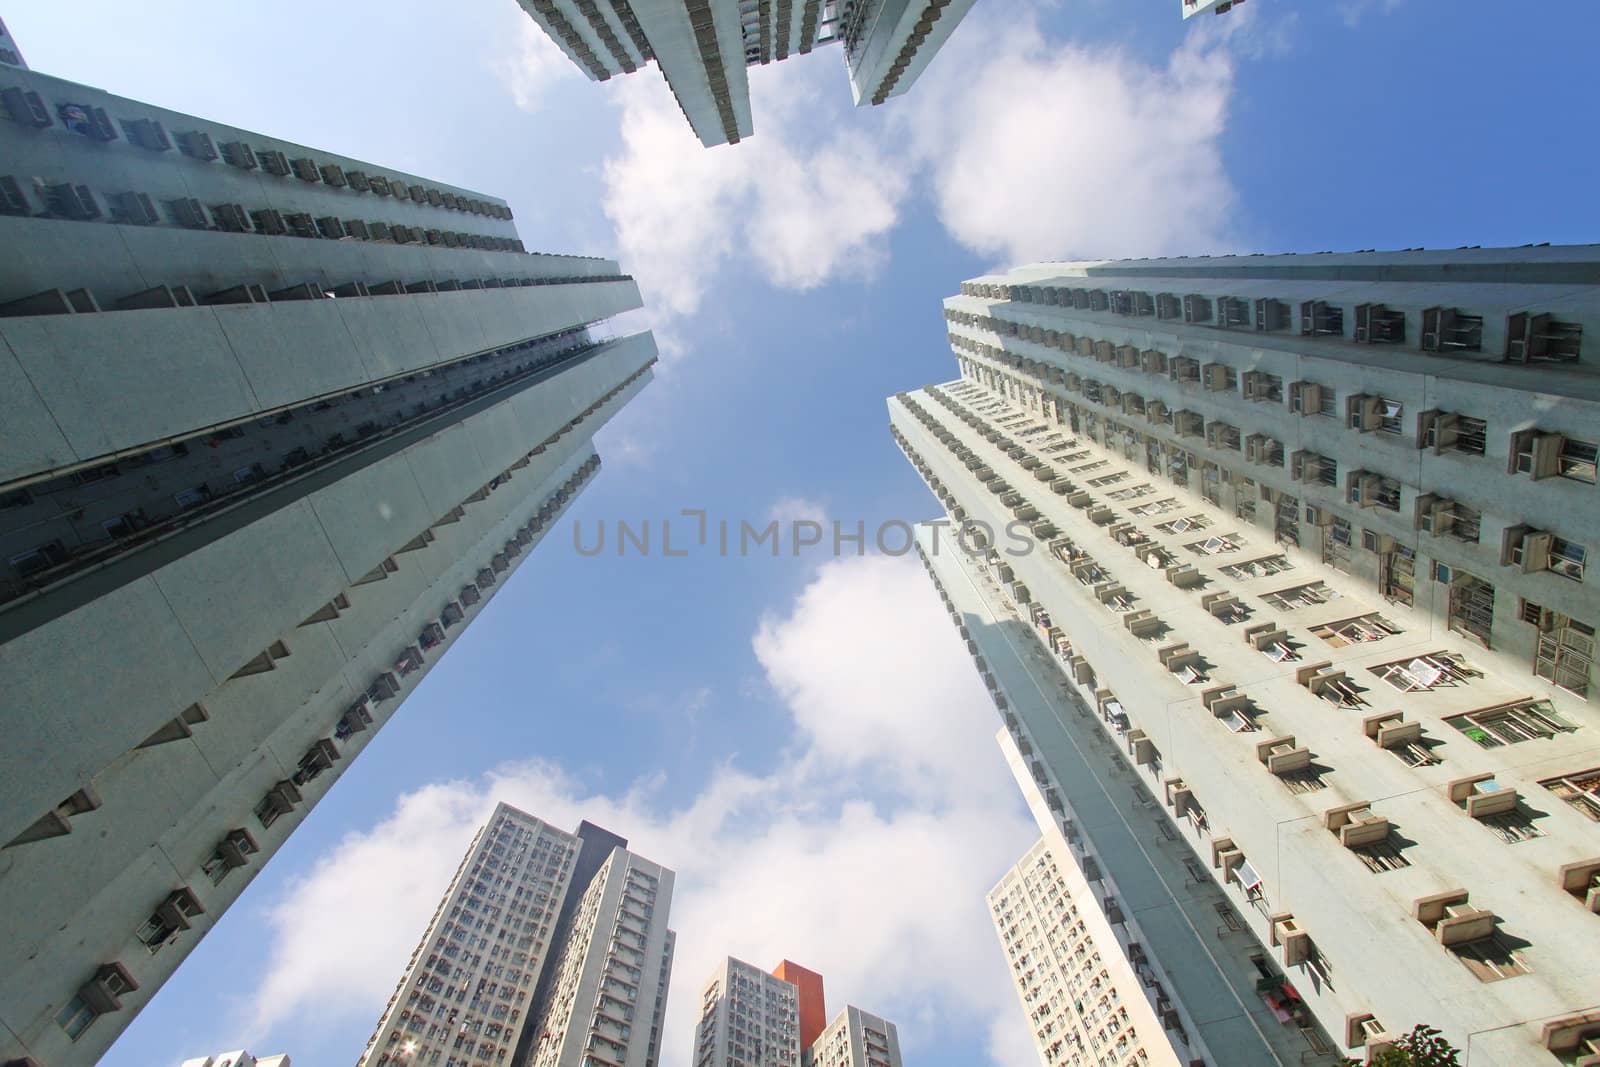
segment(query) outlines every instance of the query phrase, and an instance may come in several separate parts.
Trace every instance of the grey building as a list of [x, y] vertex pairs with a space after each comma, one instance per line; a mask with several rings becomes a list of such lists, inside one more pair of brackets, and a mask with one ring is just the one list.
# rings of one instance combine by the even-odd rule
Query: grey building
[[790, 58], [836, 42], [841, 44], [854, 100], [859, 105], [881, 103], [908, 90], [971, 7], [975, 0], [594, 0], [518, 0], [525, 11], [590, 79], [600, 81], [636, 71], [654, 59], [697, 137], [707, 146], [736, 143], [753, 133], [747, 68]]
[[599, 1061], [619, 1067], [657, 1067], [676, 935], [667, 928], [674, 872], [617, 846], [585, 888], [574, 885], [567, 897], [576, 904], [559, 938], [559, 953], [547, 964], [548, 990], [538, 1004], [525, 1059], [517, 1060], [532, 1067], [581, 1067]]
[[27, 64], [21, 53], [20, 48], [8, 31], [3, 20], [0, 18], [0, 65], [8, 65], [27, 69]]
[[424, 178], [147, 105], [36, 72], [0, 67], [0, 447], [0, 710], [8, 742], [0, 753], [0, 1060], [28, 1055], [49, 1066], [93, 1063], [506, 580], [599, 467], [590, 439], [649, 379], [656, 354], [650, 336], [609, 337], [601, 323], [641, 303], [635, 284], [610, 260], [526, 253], [503, 201]]
[[[502, 802], [470, 847], [416, 948], [359, 1062], [361, 1067], [481, 1062], [580, 1067], [595, 1058], [624, 1067], [655, 1067], [674, 936], [667, 928], [673, 873], [627, 851], [614, 835], [585, 821], [576, 833], [565, 832]], [[597, 849], [606, 853], [597, 868], [583, 860]]]
[[1418, 1022], [1437, 1026], [1479, 1066], [1569, 1062], [1600, 1049], [1600, 760], [1592, 657], [1600, 603], [1586, 570], [1588, 543], [1600, 521], [1595, 465], [1600, 403], [1589, 344], [1600, 325], [1600, 247], [1533, 248], [1042, 264], [968, 282], [944, 307], [961, 378], [891, 399], [893, 435], [944, 505], [950, 524], [924, 528], [919, 543], [1016, 749], [1140, 980], [1160, 982], [1173, 1046], [1212, 1064], [1329, 1062], [1344, 1049], [1373, 1051]]

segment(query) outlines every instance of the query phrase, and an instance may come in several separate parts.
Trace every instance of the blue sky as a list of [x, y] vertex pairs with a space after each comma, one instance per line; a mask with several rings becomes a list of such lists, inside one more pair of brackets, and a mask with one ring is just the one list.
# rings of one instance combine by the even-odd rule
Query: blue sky
[[[807, 515], [854, 524], [929, 517], [934, 503], [888, 440], [883, 397], [954, 373], [937, 303], [964, 278], [1025, 259], [1600, 241], [1586, 46], [1600, 29], [1600, 8], [1577, 0], [1523, 4], [1410, 0], [1252, 1], [1226, 17], [1179, 21], [1177, 0], [981, 1], [911, 96], [855, 112], [838, 55], [823, 53], [753, 73], [756, 137], [736, 148], [699, 149], [655, 70], [596, 86], [572, 71], [511, 0], [455, 6], [237, 2], [205, 8], [153, 0], [140, 4], [11, 5], [7, 23], [36, 69], [507, 197], [529, 248], [616, 255], [639, 279], [665, 356], [658, 380], [599, 439], [605, 469], [569, 515], [585, 524], [670, 517], [689, 507], [735, 521]], [[353, 1063], [473, 827], [499, 797], [567, 826], [588, 816], [681, 873], [673, 921], [681, 934], [664, 1063], [682, 1067], [692, 1043], [691, 1000], [719, 955], [799, 960], [826, 974], [832, 1009], [847, 999], [898, 1020], [909, 1061], [928, 1066], [1031, 1063], [1024, 1027], [981, 897], [1034, 835], [992, 739], [995, 718], [916, 565], [893, 557], [580, 558], [567, 523], [540, 547], [106, 1058], [111, 1067], [147, 1067], [242, 1044], [314, 1067]]]

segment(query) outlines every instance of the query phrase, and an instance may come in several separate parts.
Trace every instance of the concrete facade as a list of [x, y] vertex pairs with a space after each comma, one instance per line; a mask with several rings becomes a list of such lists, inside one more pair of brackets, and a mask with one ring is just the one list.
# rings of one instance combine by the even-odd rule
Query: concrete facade
[[1207, 12], [1213, 12], [1219, 15], [1228, 13], [1236, 4], [1244, 3], [1244, 0], [1181, 0], [1183, 18], [1187, 19], [1199, 14]]
[[141, 103], [35, 72], [14, 70], [0, 131], [0, 239], [9, 251], [0, 270], [0, 670], [8, 744], [0, 756], [0, 944], [0, 1061], [29, 1054], [44, 1067], [93, 1063], [247, 884], [599, 469], [591, 435], [648, 382], [656, 353], [650, 335], [611, 338], [594, 326], [640, 303], [635, 284], [610, 260], [524, 253], [503, 201]]
[[476, 837], [453, 878], [358, 1063], [362, 1067], [396, 1064], [464, 1064], [475, 1058], [505, 1062], [532, 1015], [534, 988], [539, 974], [563, 949], [552, 937], [558, 911], [571, 886], [574, 862], [580, 843], [578, 838], [501, 802]]
[[[1595, 1036], [1600, 953], [1600, 752], [1591, 659], [1600, 601], [1586, 572], [1586, 539], [1599, 520], [1594, 471], [1597, 382], [1586, 343], [1600, 327], [1600, 248], [1540, 248], [1042, 264], [970, 282], [944, 308], [962, 379], [890, 400], [893, 433], [955, 521], [987, 523], [990, 534], [924, 529], [921, 543], [1015, 742], [1065, 838], [1083, 835], [1097, 868], [1120, 887], [1118, 911], [1145, 926], [1141, 945], [1213, 1063], [1329, 1062], [1339, 1048], [1370, 1051], [1419, 1022], [1439, 1027], [1475, 1066], [1556, 1062]], [[1242, 964], [1257, 969], [1256, 988], [1235, 981]]]
[[1012, 737], [1003, 727], [997, 738], [1044, 835], [990, 891], [987, 902], [1043, 1067], [1066, 1067], [1103, 1062], [1148, 1064], [1157, 1067], [1184, 1067], [1174, 1043], [1190, 1054], [1200, 1051], [1161, 981], [1148, 962], [1134, 962], [1126, 946], [1142, 944], [1123, 911], [1105, 905], [1105, 894], [1116, 894], [1097, 867], [1083, 871]]
[[747, 68], [783, 60], [840, 41], [856, 105], [879, 104], [908, 90], [976, 0], [594, 0], [518, 0], [525, 11], [588, 77], [596, 81], [636, 71], [654, 59], [697, 137], [706, 146], [737, 143], [753, 133]]
[[257, 1057], [244, 1050], [238, 1050], [230, 1052], [220, 1053], [215, 1056], [206, 1056], [194, 1058], [184, 1061], [181, 1067], [291, 1067], [290, 1057], [285, 1054]]
[[619, 846], [584, 890], [575, 885], [570, 893], [578, 902], [572, 921], [548, 967], [552, 979], [547, 1002], [539, 1006], [531, 1028], [532, 1038], [528, 1059], [518, 1061], [536, 1067], [581, 1067], [599, 1061], [619, 1067], [655, 1067], [659, 1059], [660, 1037], [676, 935], [667, 928], [674, 873]]
[[20, 48], [5, 26], [4, 20], [0, 18], [0, 65], [7, 65], [27, 69], [27, 64], [22, 55]]
[[690, 1062], [695, 1067], [802, 1067], [798, 988], [792, 983], [730, 956], [702, 989], [702, 1013], [696, 1027], [694, 1052]]
[[894, 1023], [850, 1005], [844, 1009], [817, 1037], [808, 1047], [804, 1059], [805, 1067], [904, 1067]]

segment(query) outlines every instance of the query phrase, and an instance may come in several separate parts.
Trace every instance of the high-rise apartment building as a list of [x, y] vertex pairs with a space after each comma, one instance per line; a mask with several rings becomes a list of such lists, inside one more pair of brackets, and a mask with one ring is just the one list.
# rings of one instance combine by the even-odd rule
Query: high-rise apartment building
[[654, 1067], [658, 1062], [675, 936], [666, 926], [674, 873], [618, 846], [581, 894], [577, 886], [567, 894], [579, 902], [560, 944], [560, 954], [546, 966], [551, 979], [547, 1002], [538, 1005], [531, 1035], [530, 1055], [524, 1062], [532, 1067], [576, 1067], [601, 1062], [619, 1067]]
[[8, 65], [27, 69], [27, 64], [14, 38], [10, 36], [3, 19], [0, 19], [0, 64]]
[[1242, 4], [1245, 0], [1181, 0], [1183, 18], [1186, 19], [1205, 12], [1210, 11], [1219, 15], [1225, 14], [1238, 4]]
[[802, 1048], [809, 1048], [821, 1033], [827, 1023], [825, 994], [823, 977], [818, 973], [787, 959], [780, 962], [772, 972], [774, 976], [794, 984], [798, 992], [798, 1027]]
[[804, 1058], [804, 1067], [902, 1067], [897, 1029], [893, 1023], [853, 1006], [848, 1006], [808, 1046]]
[[194, 1058], [184, 1061], [181, 1067], [291, 1067], [290, 1057], [285, 1054], [257, 1057], [244, 1050], [236, 1050], [215, 1055]]
[[975, 0], [594, 0], [518, 0], [525, 11], [590, 79], [602, 81], [656, 62], [694, 132], [705, 146], [736, 143], [753, 133], [747, 68], [783, 60], [835, 42], [841, 43], [855, 104], [878, 104], [909, 89], [971, 7]]
[[[667, 926], [674, 873], [627, 851], [621, 839], [585, 821], [574, 835], [501, 802], [470, 848], [417, 947], [359, 1062], [360, 1067], [461, 1067], [478, 1062], [567, 1067], [603, 1062], [622, 1067], [655, 1067], [674, 937]], [[597, 868], [587, 869], [582, 856], [598, 849], [606, 853]]]
[[896, 1026], [880, 1017], [849, 1006], [827, 1025], [823, 976], [789, 960], [782, 961], [770, 974], [730, 956], [703, 989], [701, 1017], [696, 1027], [693, 1067], [902, 1067]]
[[693, 1067], [802, 1067], [802, 1048], [800, 1040], [800, 992], [796, 984], [729, 956], [703, 988], [701, 1015], [696, 1027]]
[[1594, 992], [1600, 985], [1600, 772], [1592, 663], [1600, 600], [1586, 571], [1587, 541], [1600, 526], [1595, 469], [1600, 393], [1584, 341], [1600, 329], [1600, 247], [1507, 249], [1043, 264], [969, 282], [944, 307], [961, 378], [890, 400], [892, 431], [952, 520], [921, 531], [920, 548], [998, 706], [1007, 731], [1130, 964], [1148, 963], [1185, 1031], [1173, 1046], [1211, 1064], [1323, 1062], [1426, 1022], [1489, 1067], [1566, 1062], [1600, 1047]]
[[609, 260], [524, 253], [504, 202], [438, 182], [169, 111], [32, 71], [0, 67], [0, 74], [0, 500], [0, 715], [7, 741], [0, 753], [0, 1062], [26, 1054], [51, 1067], [93, 1063], [521, 562], [599, 467], [591, 435], [648, 381], [656, 354], [650, 336], [611, 338], [591, 328], [640, 303], [637, 287]]
[[1174, 1048], [1188, 1032], [1149, 961], [1132, 949], [1124, 918], [1104, 898], [1116, 892], [1096, 866], [1084, 870], [1079, 864], [1013, 738], [1003, 727], [996, 736], [1043, 834], [987, 896], [990, 912], [1044, 1067], [1105, 1063], [1182, 1067], [1187, 1062]]

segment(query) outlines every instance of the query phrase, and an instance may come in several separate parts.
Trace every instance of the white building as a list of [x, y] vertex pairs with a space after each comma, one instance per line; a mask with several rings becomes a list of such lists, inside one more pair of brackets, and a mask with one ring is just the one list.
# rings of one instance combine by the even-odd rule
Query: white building
[[197, 1057], [184, 1061], [181, 1067], [291, 1067], [289, 1056], [285, 1054], [257, 1057], [244, 1050], [237, 1050], [210, 1056]]
[[1430, 1023], [1482, 1067], [1551, 1063], [1600, 1036], [1593, 991], [1600, 986], [1600, 755], [1591, 659], [1600, 603], [1586, 570], [1587, 541], [1600, 523], [1595, 483], [1597, 382], [1583, 344], [1600, 329], [1600, 248], [1540, 248], [1043, 264], [968, 283], [944, 307], [962, 378], [890, 400], [893, 433], [953, 518], [981, 527], [922, 531], [921, 547], [1049, 810], [1120, 894], [1104, 904], [1143, 926], [1141, 947], [1210, 1063], [1330, 1062], [1339, 1049], [1381, 1046], [1383, 1034]]
[[971, 7], [975, 0], [592, 0], [518, 0], [525, 11], [590, 79], [603, 81], [656, 62], [697, 137], [707, 146], [736, 143], [753, 132], [746, 68], [786, 59], [840, 41], [855, 103], [879, 104], [908, 90]]
[[1183, 18], [1187, 19], [1205, 12], [1213, 12], [1218, 15], [1225, 14], [1238, 4], [1242, 4], [1245, 0], [1181, 0]]
[[524, 253], [504, 202], [423, 178], [158, 108], [29, 70], [0, 71], [0, 427], [0, 725], [0, 946], [0, 1062], [27, 1054], [52, 1067], [93, 1063], [507, 579], [599, 467], [590, 437], [649, 380], [656, 352], [648, 334], [605, 341], [587, 328], [641, 303], [636, 286], [610, 260]]
[[849, 1005], [827, 1026], [806, 1052], [804, 1060], [805, 1067], [903, 1067], [897, 1029], [891, 1021]]
[[600, 1062], [618, 1067], [657, 1067], [675, 936], [667, 927], [674, 876], [671, 871], [619, 847], [615, 848], [585, 890], [575, 885], [570, 893], [578, 896], [570, 923], [563, 927], [558, 955], [552, 956], [550, 992], [538, 1009], [532, 1029], [528, 1067], [583, 1067]]
[[801, 1067], [800, 1008], [798, 986], [730, 956], [702, 989], [702, 1012], [696, 1028], [692, 1067]]
[[[1079, 834], [1079, 853], [1070, 846], [1009, 732], [1002, 728], [996, 736], [1044, 834], [988, 894], [987, 902], [1043, 1067], [1071, 1067], [1108, 1062], [1168, 1067], [1182, 1067], [1198, 1052], [1162, 982], [1136, 946], [1141, 944], [1097, 865], [1080, 867], [1079, 854], [1087, 850]], [[1189, 1057], [1180, 1057], [1173, 1045], [1184, 1048]]]

